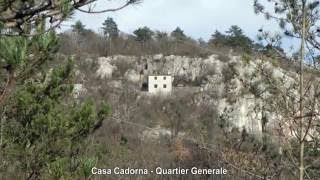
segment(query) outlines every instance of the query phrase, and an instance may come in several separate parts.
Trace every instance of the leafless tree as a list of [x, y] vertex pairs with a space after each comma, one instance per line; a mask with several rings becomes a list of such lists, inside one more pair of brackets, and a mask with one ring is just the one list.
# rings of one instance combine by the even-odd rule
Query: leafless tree
[[[123, 0], [122, 4], [118, 7], [110, 8], [106, 7], [105, 9], [99, 10], [94, 10], [94, 3], [98, 2], [98, 0], [61, 0], [63, 1], [55, 0], [44, 0], [30, 1], [8, 0], [0, 0], [0, 23], [7, 29], [1, 34], [10, 35], [17, 35], [15, 34], [30, 36], [28, 35], [33, 35], [30, 28], [41, 21], [46, 20], [50, 23], [51, 27], [49, 29], [51, 30], [57, 28], [65, 20], [71, 16], [75, 11], [79, 11], [92, 14], [99, 13], [112, 12], [120, 10], [130, 5], [138, 4], [142, 1], [139, 0]], [[12, 29], [14, 29], [16, 33], [12, 33]], [[83, 9], [83, 7], [87, 7], [87, 9]]]

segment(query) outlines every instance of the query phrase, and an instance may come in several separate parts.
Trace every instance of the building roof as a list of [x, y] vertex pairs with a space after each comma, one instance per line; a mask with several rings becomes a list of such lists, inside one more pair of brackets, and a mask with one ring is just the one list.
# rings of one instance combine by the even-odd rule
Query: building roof
[[148, 77], [153, 76], [168, 76], [172, 77], [172, 75], [148, 75]]

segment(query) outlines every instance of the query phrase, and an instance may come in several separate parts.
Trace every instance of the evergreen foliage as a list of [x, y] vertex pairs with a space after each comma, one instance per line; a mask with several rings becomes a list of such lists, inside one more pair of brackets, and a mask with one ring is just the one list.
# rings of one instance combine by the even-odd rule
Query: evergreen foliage
[[[318, 66], [316, 61], [316, 57], [320, 50], [319, 27], [318, 25], [320, 20], [319, 15], [320, 10], [319, 1], [297, 0], [280, 0], [268, 1], [272, 4], [258, 0], [254, 0], [254, 9], [257, 14], [263, 14], [267, 19], [271, 19], [277, 21], [281, 29], [284, 37], [296, 38], [301, 43], [297, 53], [293, 55], [293, 59], [298, 61], [299, 67], [297, 67], [298, 77], [295, 79], [298, 83], [299, 92], [293, 96], [288, 91], [282, 97], [289, 99], [298, 99], [283, 103], [277, 99], [267, 104], [270, 106], [277, 104], [277, 109], [284, 109], [279, 111], [280, 117], [288, 117], [287, 123], [291, 125], [296, 133], [290, 137], [291, 141], [282, 146], [288, 153], [286, 154], [289, 162], [295, 165], [293, 172], [298, 176], [300, 180], [309, 179], [319, 179], [318, 167], [315, 159], [319, 154], [319, 148], [316, 152], [314, 147], [319, 140], [316, 134], [319, 134], [317, 124], [319, 120], [318, 115], [314, 107], [318, 100], [318, 87], [319, 82], [314, 78], [314, 74], [309, 76], [307, 72], [311, 70], [318, 71]], [[273, 36], [268, 32], [263, 29], [259, 29], [262, 39], [268, 43], [268, 48], [274, 50], [270, 52], [278, 53], [281, 57], [286, 55], [278, 49], [277, 42], [280, 41], [282, 36]], [[306, 67], [307, 59], [311, 59], [313, 67]], [[291, 115], [290, 111], [296, 112]]]
[[179, 27], [178, 27], [173, 31], [172, 31], [171, 35], [175, 40], [182, 41], [187, 39], [187, 36], [185, 35], [183, 30]]
[[134, 36], [135, 34], [136, 41], [138, 41], [142, 43], [146, 42], [152, 39], [152, 37], [154, 34], [154, 33], [151, 29], [147, 27], [142, 27], [144, 28], [140, 28], [134, 31]]
[[104, 22], [102, 25], [103, 25], [102, 29], [105, 37], [107, 37], [113, 39], [118, 37], [119, 35], [119, 31], [118, 27], [116, 23], [113, 19], [113, 18], [108, 17]]
[[222, 46], [231, 47], [235, 49], [238, 49], [246, 52], [250, 52], [253, 50], [254, 46], [253, 42], [250, 38], [245, 35], [244, 36], [243, 30], [239, 27], [235, 25], [234, 25], [230, 27], [228, 31], [226, 31], [226, 34], [222, 34], [222, 33], [216, 30], [209, 42], [210, 45], [216, 47]]
[[[50, 24], [53, 28], [58, 27], [59, 24], [72, 16], [75, 10], [79, 10], [83, 12], [89, 13], [93, 13], [96, 11], [90, 7], [95, 1], [89, 0], [28, 0], [30, 1], [22, 0], [0, 0], [0, 25], [10, 32], [11, 30], [15, 30], [15, 34], [29, 35], [33, 33], [29, 31], [29, 28], [35, 25], [40, 22], [44, 21]], [[100, 11], [105, 12], [109, 12], [119, 10], [124, 8], [128, 6], [140, 3], [140, 0], [120, 0], [119, 3], [119, 7], [115, 9], [111, 8], [106, 8]], [[89, 9], [82, 9], [82, 7], [86, 6], [89, 5]]]
[[72, 31], [82, 35], [86, 32], [85, 26], [82, 22], [78, 20], [79, 21], [76, 21], [74, 25], [70, 26], [72, 27]]
[[[54, 31], [44, 32], [40, 27], [36, 30], [43, 33], [39, 35], [30, 37], [16, 36], [0, 36], [0, 54], [1, 64], [3, 68], [1, 74], [7, 74], [5, 87], [1, 97], [1, 152], [2, 162], [0, 165], [0, 169], [7, 174], [14, 173], [19, 174], [22, 179], [43, 179], [51, 174], [54, 177], [71, 176], [78, 170], [79, 164], [78, 160], [82, 155], [79, 151], [87, 137], [100, 127], [103, 120], [110, 112], [110, 107], [104, 103], [99, 105], [89, 100], [77, 103], [72, 97], [73, 89], [73, 77], [74, 60], [70, 57], [65, 64], [59, 65], [49, 68], [49, 63], [57, 60], [55, 55], [59, 46], [59, 40]], [[14, 172], [9, 171], [14, 168]], [[67, 165], [61, 165], [62, 162]]]
[[168, 40], [168, 33], [167, 32], [157, 31], [156, 30], [155, 36], [158, 41], [167, 40]]
[[212, 44], [210, 45], [217, 47], [215, 46], [219, 46], [226, 45], [227, 41], [227, 39], [226, 35], [222, 34], [220, 31], [216, 30], [214, 34], [213, 33], [209, 42], [209, 44]]

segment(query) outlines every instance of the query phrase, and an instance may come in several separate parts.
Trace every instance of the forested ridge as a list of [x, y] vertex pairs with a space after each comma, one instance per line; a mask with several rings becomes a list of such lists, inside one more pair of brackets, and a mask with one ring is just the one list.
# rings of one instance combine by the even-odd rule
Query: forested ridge
[[[63, 22], [70, 21], [76, 12], [93, 14], [119, 11], [130, 6], [136, 6], [143, 2], [139, 0], [122, 0], [115, 6], [95, 8], [96, 0], [35, 0], [31, 1], [9, 0], [0, 0], [0, 111], [1, 115], [0, 140], [0, 179], [192, 179], [320, 179], [320, 156], [319, 135], [320, 131], [319, 106], [320, 91], [319, 82], [319, 1], [307, 0], [279, 0], [265, 1], [253, 0], [253, 12], [279, 24], [280, 32], [271, 32], [263, 28], [257, 30], [257, 39], [250, 38], [239, 25], [232, 25], [225, 31], [213, 29], [211, 39], [195, 39], [177, 24], [175, 29], [161, 31], [142, 25], [128, 34], [119, 29], [117, 22], [107, 15], [99, 30], [94, 30], [77, 20], [64, 31], [58, 31]], [[92, 174], [92, 167], [107, 168], [169, 168], [228, 169], [227, 175], [158, 175], [154, 174], [130, 176], [107, 175], [99, 176]], [[170, 96], [152, 96], [145, 90], [148, 75], [169, 75], [173, 77], [173, 88]], [[290, 51], [281, 44], [285, 38], [291, 38], [294, 46], [299, 47]]]

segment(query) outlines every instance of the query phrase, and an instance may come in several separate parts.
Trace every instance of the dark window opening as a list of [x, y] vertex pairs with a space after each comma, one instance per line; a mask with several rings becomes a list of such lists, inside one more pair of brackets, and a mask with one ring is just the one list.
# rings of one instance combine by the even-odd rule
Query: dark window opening
[[154, 88], [157, 88], [159, 86], [156, 84], [155, 83]]
[[143, 83], [142, 84], [141, 90], [143, 91], [147, 91], [148, 89], [148, 83], [145, 82]]
[[155, 80], [157, 80], [157, 77], [154, 77]]
[[165, 84], [164, 83], [163, 88], [167, 88], [167, 85]]
[[166, 77], [163, 77], [164, 80], [166, 80]]
[[148, 64], [145, 64], [145, 70], [149, 69], [148, 68]]

